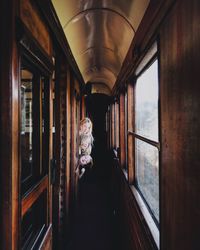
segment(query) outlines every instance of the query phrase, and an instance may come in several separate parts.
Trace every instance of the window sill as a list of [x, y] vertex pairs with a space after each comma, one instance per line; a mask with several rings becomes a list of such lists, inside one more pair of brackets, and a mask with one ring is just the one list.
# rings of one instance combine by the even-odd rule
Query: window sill
[[157, 247], [157, 249], [160, 249], [160, 234], [159, 230], [156, 225], [144, 202], [142, 198], [137, 190], [134, 186], [135, 185], [129, 185], [128, 182], [128, 174], [126, 170], [124, 169], [122, 169], [122, 171], [127, 182], [138, 205], [142, 214], [143, 214], [145, 220], [151, 233], [155, 243]]
[[155, 242], [157, 246], [157, 249], [160, 249], [160, 234], [159, 230], [156, 225], [154, 221], [145, 204], [139, 193], [136, 188], [132, 185], [130, 187], [135, 198], [141, 211], [148, 226]]

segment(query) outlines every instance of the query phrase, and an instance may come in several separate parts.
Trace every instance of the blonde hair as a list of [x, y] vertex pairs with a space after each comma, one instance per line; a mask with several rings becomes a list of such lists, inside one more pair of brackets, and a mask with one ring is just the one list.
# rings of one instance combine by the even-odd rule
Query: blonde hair
[[86, 132], [80, 131], [82, 130], [82, 126], [85, 124], [88, 124], [88, 128], [89, 130], [87, 134], [92, 134], [92, 131], [93, 125], [90, 119], [86, 117], [84, 118], [80, 121], [80, 128], [79, 132], [81, 135], [85, 133]]
[[[79, 138], [80, 136], [79, 147], [79, 156], [78, 165], [75, 171], [79, 176], [79, 178], [81, 178], [85, 171], [84, 165], [89, 165], [91, 168], [93, 164], [93, 160], [91, 156], [90, 155], [92, 150], [93, 140], [92, 131], [93, 125], [90, 119], [86, 117], [80, 121]], [[86, 124], [86, 126], [82, 126]]]

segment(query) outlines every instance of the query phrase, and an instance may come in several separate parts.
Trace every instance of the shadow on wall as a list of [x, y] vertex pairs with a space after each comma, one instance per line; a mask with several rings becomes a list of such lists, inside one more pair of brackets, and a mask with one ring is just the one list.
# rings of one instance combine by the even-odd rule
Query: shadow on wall
[[96, 157], [102, 157], [102, 154], [106, 151], [107, 147], [106, 121], [105, 117], [108, 107], [110, 101], [110, 97], [104, 94], [91, 94], [87, 96], [86, 101], [86, 108], [89, 116], [93, 123], [93, 130], [94, 142], [93, 153], [94, 153]]

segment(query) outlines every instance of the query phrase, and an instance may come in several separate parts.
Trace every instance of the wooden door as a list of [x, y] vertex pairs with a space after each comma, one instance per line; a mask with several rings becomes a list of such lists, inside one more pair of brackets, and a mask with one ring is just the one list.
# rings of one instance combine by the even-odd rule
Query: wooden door
[[20, 227], [20, 249], [52, 249], [52, 232], [51, 225], [52, 221], [51, 210], [52, 205], [50, 170], [50, 161], [52, 153], [52, 135], [50, 132], [52, 127], [51, 120], [51, 112], [50, 112], [52, 105], [50, 79], [50, 75], [45, 73], [28, 59], [22, 56], [21, 65], [20, 98], [21, 102], [20, 107], [20, 174], [21, 172], [20, 185], [21, 194], [20, 203], [21, 210]]

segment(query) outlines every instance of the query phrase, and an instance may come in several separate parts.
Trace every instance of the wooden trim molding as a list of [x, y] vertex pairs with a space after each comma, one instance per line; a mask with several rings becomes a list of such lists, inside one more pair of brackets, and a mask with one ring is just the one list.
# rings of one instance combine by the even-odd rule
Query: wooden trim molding
[[46, 52], [41, 46], [38, 42], [33, 36], [30, 32], [25, 26], [22, 21], [18, 18], [19, 19], [16, 19], [17, 39], [19, 44], [24, 51], [23, 55], [24, 54], [28, 59], [31, 57], [31, 61], [34, 62], [37, 67], [40, 66], [44, 73], [46, 73], [48, 75], [53, 73], [54, 66], [53, 64], [53, 60]]
[[19, 128], [18, 111], [18, 80], [19, 74], [18, 66], [19, 68], [18, 51], [16, 43], [15, 20], [18, 10], [18, 0], [8, 0], [6, 1], [0, 1], [0, 31], [2, 35], [0, 43], [0, 52], [2, 60], [0, 64], [0, 149], [0, 188], [1, 192], [0, 199], [0, 245], [0, 249], [9, 250], [13, 250], [18, 248], [19, 224], [19, 188], [18, 181], [20, 177], [18, 169], [19, 161], [18, 149], [19, 141], [18, 132]]
[[39, 197], [43, 192], [46, 188], [47, 191], [48, 185], [48, 176], [45, 176], [33, 189], [33, 190], [26, 195], [22, 200], [22, 205], [21, 216], [23, 217], [24, 215], [27, 211]]
[[[128, 133], [127, 132], [127, 137], [128, 143], [127, 147], [128, 153], [127, 152], [128, 163], [127, 161], [128, 169], [128, 175], [129, 183], [133, 183], [134, 177], [134, 143], [133, 136], [132, 136]], [[133, 122], [133, 114], [134, 116], [133, 104], [134, 100], [133, 99], [133, 85], [129, 84], [128, 85], [127, 95], [128, 101], [128, 105], [127, 109], [128, 115], [127, 117], [128, 121], [128, 131], [133, 130], [134, 125]]]
[[81, 83], [82, 87], [85, 85], [84, 81], [81, 74], [76, 62], [74, 58], [68, 43], [61, 25], [54, 8], [52, 3], [50, 0], [46, 0], [40, 1], [42, 0], [37, 0], [35, 1], [42, 14], [43, 14], [51, 30], [55, 40], [58, 44], [66, 57], [69, 64], [73, 71], [77, 77], [78, 81]]
[[128, 79], [134, 75], [135, 69], [140, 61], [146, 53], [149, 48], [152, 44], [152, 42], [158, 34], [158, 29], [160, 25], [164, 20], [166, 15], [170, 10], [176, 1], [177, 0], [166, 0], [164, 1], [151, 1], [140, 25], [137, 31], [124, 61], [121, 69], [119, 73], [114, 88], [113, 86], [112, 94], [115, 95]]

